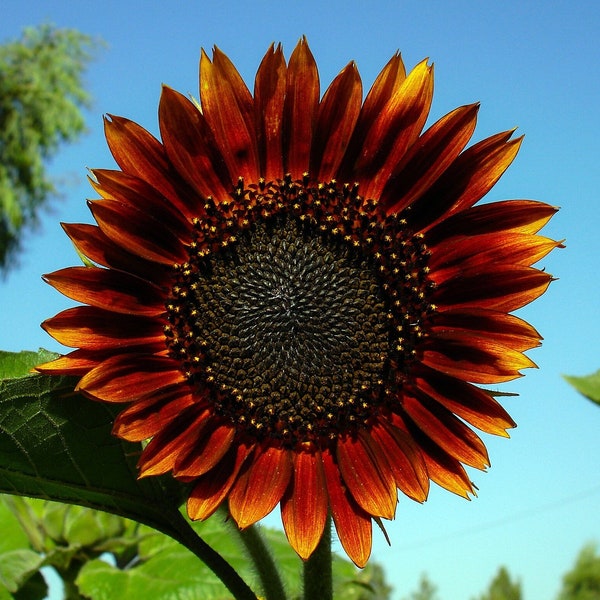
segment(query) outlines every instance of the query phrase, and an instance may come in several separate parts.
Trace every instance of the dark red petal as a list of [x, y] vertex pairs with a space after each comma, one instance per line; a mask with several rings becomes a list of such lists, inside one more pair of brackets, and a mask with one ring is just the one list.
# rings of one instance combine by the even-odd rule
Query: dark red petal
[[408, 416], [417, 427], [447, 453], [463, 463], [478, 469], [485, 470], [489, 465], [489, 458], [485, 446], [478, 436], [448, 410], [432, 401], [424, 394], [418, 394], [418, 399], [405, 393], [402, 403], [403, 408]]
[[361, 186], [360, 191], [364, 198], [379, 198], [386, 184], [409, 148], [418, 138], [427, 118], [430, 108], [433, 90], [433, 70], [424, 60], [414, 68], [382, 110], [374, 119], [365, 137], [363, 146], [354, 166], [354, 176]]
[[390, 519], [394, 517], [397, 501], [397, 495], [394, 477], [382, 451], [376, 443], [366, 437], [362, 436], [355, 438], [338, 439], [336, 457], [345, 484], [349, 492], [360, 506], [371, 515]]
[[254, 99], [255, 118], [260, 165], [260, 171], [263, 177], [268, 181], [279, 179], [284, 175], [283, 160], [283, 147], [282, 132], [287, 70], [281, 46], [275, 47], [271, 45], [260, 65], [255, 78]]
[[142, 127], [131, 120], [113, 115], [105, 119], [105, 135], [111, 152], [117, 163], [122, 170], [147, 182], [171, 202], [180, 209], [182, 213], [188, 215], [194, 213], [197, 200], [188, 190], [182, 188], [183, 182], [178, 180], [169, 162], [163, 147], [158, 140]]
[[449, 214], [456, 213], [471, 207], [485, 195], [496, 183], [510, 165], [516, 156], [523, 140], [522, 136], [513, 140], [509, 140], [512, 131], [492, 136], [476, 144], [463, 153], [455, 162], [452, 169], [452, 173], [446, 174], [450, 177], [461, 180], [461, 175], [468, 178], [468, 184], [455, 200]]
[[400, 53], [395, 53], [378, 75], [368, 93], [362, 108], [357, 129], [367, 128], [383, 110], [391, 98], [397, 94], [402, 84], [406, 78], [406, 72]]
[[362, 83], [356, 65], [352, 62], [341, 71], [326, 91], [320, 104], [312, 150], [310, 173], [315, 174], [318, 181], [325, 182], [335, 179], [339, 167], [352, 134], [360, 111], [362, 98]]
[[94, 398], [109, 402], [129, 402], [185, 380], [175, 361], [168, 357], [142, 354], [126, 354], [112, 357], [104, 361], [85, 375], [78, 384], [76, 390], [81, 391]]
[[178, 479], [186, 481], [194, 479], [202, 475], [217, 465], [232, 445], [235, 435], [235, 430], [231, 425], [214, 422], [211, 427], [199, 433], [193, 446], [188, 451], [181, 453], [174, 466], [174, 474]]
[[409, 497], [419, 502], [423, 502], [427, 499], [429, 488], [429, 479], [424, 461], [418, 449], [412, 441], [411, 436], [383, 420], [372, 428], [373, 437], [386, 454], [398, 488]]
[[[161, 135], [169, 160], [185, 180], [197, 193], [201, 199], [211, 195], [216, 201], [228, 199], [233, 183], [225, 162], [217, 147], [213, 136], [202, 113], [190, 100], [167, 86], [163, 86], [159, 108], [159, 120]], [[197, 208], [195, 217], [199, 214]]]
[[527, 200], [510, 200], [490, 203], [479, 205], [451, 216], [440, 222], [427, 232], [425, 239], [427, 244], [433, 246], [444, 240], [455, 237], [478, 235], [497, 232], [509, 232], [528, 234], [535, 234], [545, 225], [556, 212], [557, 208], [540, 202]]
[[432, 370], [428, 370], [415, 379], [415, 385], [429, 396], [464, 420], [481, 430], [496, 435], [507, 436], [506, 429], [516, 427], [515, 423], [501, 405], [493, 398], [492, 393], [468, 383]]
[[340, 168], [340, 179], [350, 182], [356, 181], [353, 173], [354, 165], [364, 143], [365, 137], [374, 120], [381, 112], [391, 97], [395, 96], [406, 77], [405, 69], [400, 54], [396, 53], [388, 62], [379, 74], [367, 95], [362, 107], [349, 145]]
[[475, 495], [475, 489], [464, 468], [459, 461], [450, 456], [432, 442], [428, 441], [428, 437], [422, 436], [418, 440], [427, 468], [428, 473], [432, 481], [444, 488], [466, 499], [470, 499], [469, 494]]
[[62, 227], [71, 240], [78, 252], [94, 263], [132, 274], [151, 282], [161, 282], [172, 273], [171, 268], [145, 260], [128, 252], [108, 238], [96, 225], [86, 224], [71, 224], [61, 223]]
[[[531, 267], [498, 265], [493, 271], [479, 275], [475, 274], [465, 277], [455, 277], [440, 283], [432, 293], [431, 302], [441, 307], [489, 309], [508, 313], [524, 306], [544, 293], [552, 280], [552, 275]], [[431, 277], [435, 282], [435, 273], [431, 273]]]
[[480, 274], [486, 271], [493, 271], [500, 263], [529, 266], [545, 256], [555, 248], [561, 246], [561, 243], [541, 236], [509, 232], [501, 232], [458, 238], [453, 238], [433, 247], [429, 247], [432, 253], [428, 265], [431, 271], [436, 273], [431, 277], [438, 283], [452, 277], [474, 274]]
[[329, 451], [325, 451], [322, 455], [324, 469], [331, 511], [340, 543], [351, 560], [360, 568], [364, 567], [370, 557], [372, 542], [372, 527], [371, 516], [358, 505], [349, 493], [342, 481], [338, 466]]
[[474, 132], [479, 104], [473, 104], [458, 108], [442, 118], [426, 131], [411, 148], [386, 185], [380, 199], [389, 212], [398, 212], [409, 206], [427, 190], [456, 158], [466, 145]]
[[44, 330], [55, 339], [65, 346], [85, 348], [92, 350], [110, 349], [137, 346], [156, 345], [162, 343], [164, 348], [164, 338], [163, 325], [154, 319], [119, 314], [88, 306], [78, 306], [64, 311], [42, 323]]
[[175, 419], [183, 410], [194, 404], [206, 406], [191, 394], [188, 384], [176, 385], [159, 391], [132, 404], [124, 410], [116, 417], [113, 428], [113, 434], [129, 441], [138, 442], [152, 438], [169, 423]]
[[167, 228], [165, 224], [156, 218], [130, 205], [114, 200], [98, 200], [88, 202], [92, 213], [100, 228], [106, 235], [110, 239], [133, 254], [140, 256], [146, 260], [167, 265], [177, 264], [185, 261], [189, 256], [181, 241], [173, 231]]
[[138, 462], [139, 478], [160, 475], [172, 470], [178, 457], [183, 453], [189, 452], [195, 445], [199, 433], [209, 426], [211, 418], [211, 412], [207, 409], [193, 405], [188, 407], [173, 420], [164, 424], [163, 428], [158, 432], [144, 449]]
[[443, 331], [460, 331], [466, 334], [472, 333], [475, 337], [474, 342], [482, 337], [487, 337], [507, 347], [520, 351], [524, 351], [539, 346], [541, 338], [540, 334], [528, 323], [513, 315], [481, 309], [469, 308], [471, 309], [439, 311], [432, 315], [428, 326], [429, 330], [436, 332]]
[[239, 176], [249, 182], [256, 181], [259, 176], [258, 156], [254, 128], [254, 114], [253, 101], [249, 91], [232, 63], [218, 48], [214, 48], [212, 63], [203, 49], [200, 64], [200, 95], [203, 114], [214, 136], [232, 178], [236, 181]]
[[413, 229], [423, 231], [454, 214], [470, 208], [492, 188], [514, 159], [522, 142], [522, 137], [511, 141], [512, 130], [489, 137], [465, 150], [446, 170], [433, 186], [411, 206], [410, 218]]
[[44, 280], [64, 295], [76, 301], [119, 313], [146, 316], [157, 316], [165, 312], [164, 303], [165, 299], [163, 291], [146, 281], [124, 272], [94, 267], [69, 267], [43, 276]]
[[286, 535], [291, 545], [301, 558], [306, 559], [313, 553], [323, 534], [328, 510], [328, 501], [326, 484], [322, 461], [320, 452], [298, 451], [293, 454], [293, 477], [281, 502], [281, 515]]
[[305, 38], [301, 38], [290, 58], [287, 72], [286, 93], [284, 111], [284, 142], [283, 146], [284, 154], [284, 169], [286, 173], [290, 173], [293, 179], [299, 179], [309, 169], [312, 140], [318, 112], [320, 89], [318, 72], [316, 63]]
[[[175, 232], [183, 239], [187, 238], [191, 230], [191, 224], [189, 218], [181, 212], [181, 207], [176, 206], [149, 184], [138, 177], [117, 170], [99, 169], [92, 169], [89, 181], [92, 186], [102, 198], [118, 200], [144, 211], [155, 218], [160, 214], [160, 221]], [[191, 216], [197, 216], [196, 212]]]
[[199, 478], [188, 499], [187, 510], [189, 517], [193, 520], [204, 520], [213, 514], [221, 504], [227, 495], [245, 461], [255, 446], [241, 443], [232, 445], [229, 451], [216, 467]]
[[449, 331], [430, 332], [428, 338], [423, 345], [422, 363], [436, 370], [466, 381], [485, 384], [496, 383], [512, 380], [521, 376], [520, 370], [536, 366], [526, 355], [503, 344], [482, 336], [449, 330]]
[[230, 513], [240, 528], [243, 529], [255, 523], [271, 512], [281, 499], [288, 485], [292, 471], [292, 464], [289, 450], [275, 447], [257, 448], [251, 461], [247, 462], [231, 489], [228, 500]]

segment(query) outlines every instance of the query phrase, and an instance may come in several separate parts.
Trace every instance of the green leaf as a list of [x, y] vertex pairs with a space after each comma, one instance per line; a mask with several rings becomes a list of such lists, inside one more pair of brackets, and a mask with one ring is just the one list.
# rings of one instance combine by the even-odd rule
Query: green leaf
[[43, 557], [31, 550], [27, 549], [22, 549], [5, 552], [1, 555], [0, 566], [0, 584], [10, 592], [15, 593], [28, 578], [39, 569], [43, 562]]
[[[136, 600], [140, 598], [176, 598], [180, 600], [200, 598], [204, 600], [221, 600], [230, 599], [231, 595], [213, 573], [188, 550], [169, 537], [147, 530], [148, 536], [139, 545], [139, 560], [134, 567], [122, 570], [102, 560], [93, 560], [83, 566], [77, 578], [76, 583], [81, 594], [93, 600]], [[243, 578], [247, 573], [243, 572], [247, 567], [239, 549], [217, 519], [211, 519], [199, 527], [194, 527], [210, 545], [219, 542], [216, 548], [234, 567]]]
[[0, 535], [0, 563], [2, 553], [13, 550], [29, 546], [29, 541], [27, 535], [23, 530], [17, 518], [5, 503], [6, 498], [0, 497], [0, 520], [2, 535]]
[[6, 594], [15, 594], [39, 568], [43, 562], [43, 557], [37, 553], [29, 549], [29, 541], [27, 535], [22, 529], [18, 519], [8, 507], [3, 498], [0, 498], [0, 528], [2, 532], [0, 536], [0, 599], [11, 596]]
[[56, 500], [90, 507], [131, 518], [170, 533], [172, 528], [168, 515], [180, 502], [182, 489], [170, 478], [137, 479], [135, 463], [141, 449], [139, 445], [121, 441], [111, 435], [112, 422], [120, 407], [93, 402], [73, 392], [75, 382], [74, 378], [34, 375], [0, 382], [0, 492]]
[[64, 530], [64, 539], [68, 544], [81, 546], [94, 547], [106, 539], [116, 537], [123, 533], [124, 527], [124, 523], [123, 519], [113, 514], [102, 512], [86, 510], [81, 507], [75, 506], [70, 506], [66, 516]]
[[[79, 564], [109, 551], [120, 558], [127, 554], [134, 556], [141, 537], [137, 533], [138, 525], [134, 522], [115, 515], [78, 506], [7, 495], [1, 495], [0, 500], [0, 530], [3, 534], [0, 538], [0, 563], [4, 558], [4, 554], [8, 551], [21, 550], [25, 548], [32, 549], [43, 558], [43, 566], [53, 566], [61, 575], [71, 570], [73, 560]], [[39, 581], [33, 581], [33, 575], [19, 591], [23, 598], [33, 598], [39, 591]], [[39, 598], [46, 597], [44, 592]]]
[[[82, 567], [76, 582], [81, 594], [93, 600], [136, 600], [140, 598], [191, 600], [198, 598], [205, 600], [231, 600], [231, 595], [225, 591], [216, 576], [190, 552], [172, 539], [145, 528], [148, 535], [139, 545], [139, 562], [127, 569], [120, 569], [102, 560], [92, 560]], [[258, 575], [240, 550], [239, 538], [233, 531], [233, 525], [224, 521], [219, 513], [206, 521], [193, 523], [192, 527], [201, 537], [221, 554], [252, 587], [258, 587]], [[278, 530], [261, 528], [282, 575], [284, 586], [290, 599], [297, 599], [301, 597], [302, 562], [290, 546], [284, 534]], [[334, 557], [334, 575], [335, 597], [347, 600], [363, 600], [374, 597], [369, 591], [369, 582], [372, 574], [369, 568], [360, 571], [346, 559]]]
[[589, 399], [598, 404], [600, 404], [600, 369], [591, 375], [581, 377], [577, 376], [564, 376], [565, 380], [571, 384], [576, 390]]
[[35, 374], [32, 371], [34, 367], [45, 362], [48, 362], [58, 357], [58, 355], [49, 351], [39, 348], [38, 352], [28, 351], [23, 351], [19, 353], [15, 353], [0, 351], [0, 380], [11, 379]]

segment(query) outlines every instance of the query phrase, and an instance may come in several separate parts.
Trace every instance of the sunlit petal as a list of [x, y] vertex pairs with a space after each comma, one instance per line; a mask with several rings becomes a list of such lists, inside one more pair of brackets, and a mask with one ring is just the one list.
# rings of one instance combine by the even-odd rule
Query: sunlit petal
[[323, 534], [328, 511], [328, 499], [324, 472], [320, 452], [304, 451], [293, 454], [293, 472], [291, 481], [281, 503], [281, 515], [286, 535], [292, 546], [302, 559], [307, 559], [314, 551]]

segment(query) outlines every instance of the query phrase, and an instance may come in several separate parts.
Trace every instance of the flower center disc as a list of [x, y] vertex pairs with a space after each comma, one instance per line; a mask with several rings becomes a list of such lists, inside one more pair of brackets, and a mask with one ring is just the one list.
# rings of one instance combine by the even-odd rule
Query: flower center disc
[[222, 391], [228, 391], [219, 407], [237, 422], [248, 423], [259, 432], [300, 438], [349, 424], [362, 412], [360, 404], [366, 397], [378, 393], [389, 345], [385, 321], [386, 312], [378, 283], [365, 259], [351, 257], [343, 244], [327, 243], [293, 218], [283, 218], [258, 223], [243, 235], [235, 246], [209, 258], [204, 272], [199, 272], [193, 302], [199, 310], [194, 332], [206, 346], [206, 360], [211, 376]]
[[290, 446], [312, 441], [319, 445], [364, 426], [383, 408], [393, 390], [402, 387], [406, 371], [415, 356], [415, 348], [422, 333], [420, 324], [432, 308], [427, 301], [427, 251], [419, 236], [413, 236], [402, 219], [380, 212], [375, 201], [363, 201], [354, 187], [333, 182], [309, 188], [306, 181], [286, 180], [244, 188], [242, 180], [232, 195], [235, 201], [217, 203], [207, 200], [204, 217], [195, 220], [195, 238], [189, 249], [190, 262], [175, 266], [176, 275], [167, 309], [170, 324], [165, 330], [170, 355], [178, 359], [193, 389], [213, 404], [215, 412], [255, 439], [267, 439]]

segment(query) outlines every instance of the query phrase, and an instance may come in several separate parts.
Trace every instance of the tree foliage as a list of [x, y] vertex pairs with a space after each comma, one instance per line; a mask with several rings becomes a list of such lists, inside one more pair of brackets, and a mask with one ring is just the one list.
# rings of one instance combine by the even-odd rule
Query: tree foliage
[[513, 581], [506, 567], [501, 566], [490, 584], [488, 591], [479, 597], [479, 600], [522, 600], [522, 596], [521, 583], [517, 581]]
[[419, 583], [419, 587], [408, 596], [405, 600], [438, 600], [437, 592], [437, 588], [428, 578], [427, 574], [423, 573], [420, 578]]
[[25, 228], [36, 225], [38, 209], [57, 193], [56, 186], [46, 172], [47, 160], [54, 156], [62, 143], [74, 141], [86, 128], [82, 111], [90, 102], [90, 96], [83, 86], [82, 77], [99, 44], [96, 40], [73, 29], [60, 29], [47, 24], [39, 27], [25, 29], [20, 39], [0, 45], [0, 271], [9, 269], [9, 260], [19, 248], [21, 236]]
[[580, 552], [572, 569], [564, 575], [562, 588], [557, 600], [597, 600], [600, 596], [600, 555], [597, 554], [597, 547], [593, 544], [587, 544]]

